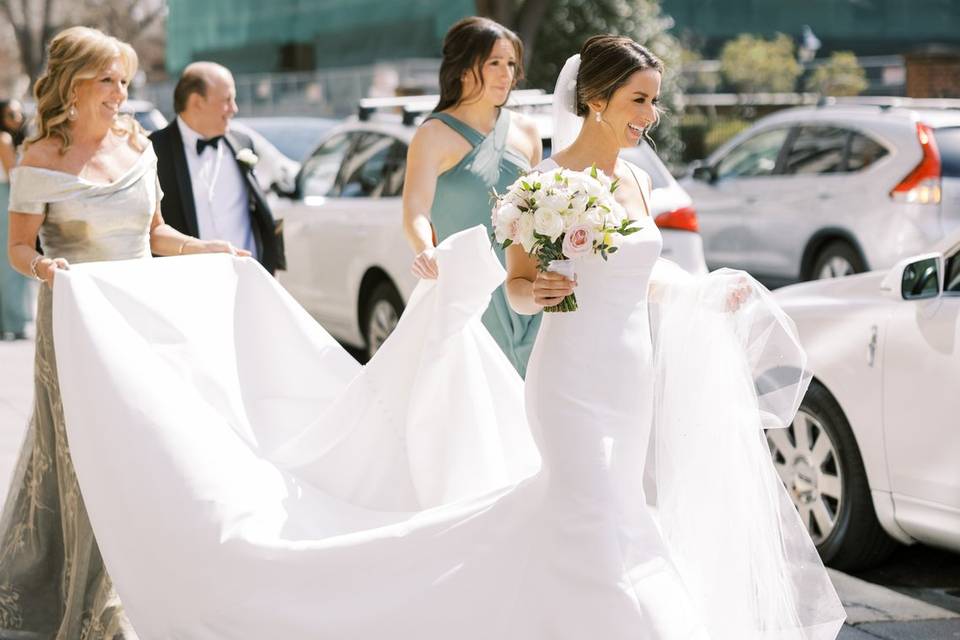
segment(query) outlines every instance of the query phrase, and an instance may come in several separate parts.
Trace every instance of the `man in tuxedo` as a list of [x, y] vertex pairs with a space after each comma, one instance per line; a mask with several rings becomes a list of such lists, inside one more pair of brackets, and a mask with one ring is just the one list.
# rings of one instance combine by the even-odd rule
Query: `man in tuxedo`
[[281, 227], [275, 221], [253, 172], [256, 157], [251, 140], [241, 133], [230, 131], [229, 122], [237, 112], [235, 84], [230, 70], [213, 62], [195, 62], [186, 67], [174, 91], [175, 120], [165, 128], [150, 135], [158, 160], [158, 178], [164, 194], [160, 208], [165, 222], [184, 233], [202, 239], [221, 239], [231, 242], [235, 247], [249, 250], [271, 274], [285, 267]]

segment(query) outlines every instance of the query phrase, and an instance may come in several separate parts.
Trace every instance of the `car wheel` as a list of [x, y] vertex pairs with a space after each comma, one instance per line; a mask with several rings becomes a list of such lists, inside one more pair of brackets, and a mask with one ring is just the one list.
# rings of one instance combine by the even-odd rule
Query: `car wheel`
[[362, 327], [366, 348], [367, 357], [371, 359], [396, 326], [404, 307], [401, 297], [394, 286], [388, 282], [381, 282], [373, 288], [364, 306], [363, 323]]
[[840, 570], [864, 569], [875, 565], [884, 559], [897, 547], [897, 543], [882, 529], [875, 512], [860, 452], [847, 420], [836, 401], [822, 385], [814, 383], [810, 387], [792, 424], [787, 429], [768, 429], [766, 434], [774, 464], [824, 562]]
[[867, 269], [865, 263], [859, 252], [846, 242], [840, 241], [835, 241], [828, 244], [817, 256], [813, 264], [811, 279], [825, 279], [845, 276], [863, 272]]

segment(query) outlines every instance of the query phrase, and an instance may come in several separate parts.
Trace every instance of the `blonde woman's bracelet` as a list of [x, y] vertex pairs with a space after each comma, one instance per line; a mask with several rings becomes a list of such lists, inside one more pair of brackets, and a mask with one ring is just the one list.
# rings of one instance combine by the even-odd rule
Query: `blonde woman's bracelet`
[[37, 264], [45, 257], [41, 254], [39, 254], [31, 260], [30, 266], [30, 270], [33, 276], [37, 281], [44, 282], [44, 279], [40, 277], [37, 271]]

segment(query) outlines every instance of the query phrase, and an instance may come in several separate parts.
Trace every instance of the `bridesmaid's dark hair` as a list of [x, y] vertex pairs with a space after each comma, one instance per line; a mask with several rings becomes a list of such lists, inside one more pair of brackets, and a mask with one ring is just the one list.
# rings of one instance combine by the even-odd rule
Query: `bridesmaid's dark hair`
[[439, 74], [440, 99], [433, 112], [439, 112], [459, 104], [463, 98], [462, 76], [466, 72], [474, 73], [483, 88], [483, 79], [478, 69], [489, 56], [498, 39], [504, 38], [511, 42], [514, 48], [517, 60], [516, 74], [514, 78], [514, 88], [523, 75], [523, 46], [518, 36], [509, 29], [492, 20], [476, 16], [461, 19], [450, 28], [444, 38], [442, 53], [442, 61]]
[[14, 147], [18, 147], [23, 141], [25, 136], [25, 127], [23, 123], [21, 125], [18, 129], [14, 130], [6, 126], [5, 121], [6, 114], [14, 102], [20, 102], [13, 100], [0, 100], [0, 131], [7, 132], [12, 136]]
[[591, 37], [585, 42], [580, 51], [581, 61], [577, 77], [576, 98], [576, 115], [584, 117], [589, 114], [588, 102], [596, 99], [609, 100], [615, 91], [625, 84], [633, 73], [648, 69], [654, 69], [662, 74], [664, 70], [663, 62], [649, 50], [628, 37], [605, 34]]

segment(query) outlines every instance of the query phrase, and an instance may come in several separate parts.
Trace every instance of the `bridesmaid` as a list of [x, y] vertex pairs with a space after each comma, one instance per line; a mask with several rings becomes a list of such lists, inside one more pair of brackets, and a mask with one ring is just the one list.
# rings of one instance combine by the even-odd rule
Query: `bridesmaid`
[[29, 309], [28, 292], [28, 280], [17, 272], [10, 266], [7, 256], [9, 185], [9, 176], [16, 163], [16, 150], [23, 141], [23, 123], [24, 119], [20, 103], [15, 100], [0, 101], [0, 340], [26, 339], [25, 327], [31, 316]]
[[[412, 269], [419, 278], [436, 278], [439, 270], [433, 254], [435, 244], [456, 232], [481, 224], [491, 229], [492, 191], [502, 192], [522, 174], [541, 161], [542, 147], [536, 126], [529, 118], [502, 108], [522, 74], [523, 47], [518, 37], [507, 28], [487, 18], [469, 17], [454, 24], [445, 36], [440, 74], [440, 99], [438, 105], [414, 135], [408, 153], [403, 202], [405, 234], [416, 256]], [[523, 377], [541, 316], [522, 316], [511, 310], [502, 287], [495, 291], [483, 319], [484, 325]], [[494, 247], [499, 259], [504, 262], [503, 250]]]

